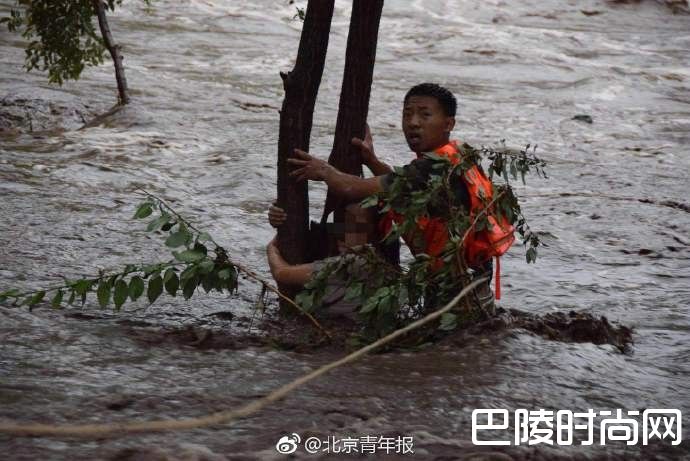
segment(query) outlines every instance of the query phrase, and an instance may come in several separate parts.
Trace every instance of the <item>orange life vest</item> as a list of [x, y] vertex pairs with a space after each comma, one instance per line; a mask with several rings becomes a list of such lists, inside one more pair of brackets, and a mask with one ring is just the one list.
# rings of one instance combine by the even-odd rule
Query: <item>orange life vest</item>
[[[499, 257], [507, 251], [514, 241], [514, 228], [504, 216], [497, 217], [490, 208], [485, 214], [489, 224], [487, 228], [477, 232], [469, 232], [464, 243], [465, 250], [464, 257], [469, 267], [477, 267], [486, 262], [492, 257], [496, 257], [495, 298], [500, 300], [500, 262]], [[483, 213], [486, 205], [490, 203], [493, 197], [493, 186], [491, 182], [478, 166], [474, 165], [466, 170], [462, 178], [468, 190], [470, 201], [470, 222], [474, 222], [478, 214]], [[424, 216], [417, 219], [417, 228], [422, 234], [424, 245], [422, 251], [432, 257], [437, 257], [443, 250], [449, 238], [446, 222], [442, 218]], [[454, 166], [461, 161], [461, 153], [456, 141], [452, 141], [434, 150], [437, 155], [447, 157]], [[402, 216], [394, 212], [390, 211], [381, 221], [381, 230], [384, 236], [389, 232], [393, 222], [402, 223]], [[439, 268], [442, 264], [440, 258], [433, 264]]]

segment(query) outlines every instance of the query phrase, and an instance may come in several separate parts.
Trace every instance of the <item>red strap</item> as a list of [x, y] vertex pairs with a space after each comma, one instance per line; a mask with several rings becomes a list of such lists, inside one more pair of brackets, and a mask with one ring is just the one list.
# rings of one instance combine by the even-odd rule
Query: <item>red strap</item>
[[500, 257], [496, 255], [496, 265], [495, 286], [495, 297], [496, 301], [501, 299], [500, 277]]

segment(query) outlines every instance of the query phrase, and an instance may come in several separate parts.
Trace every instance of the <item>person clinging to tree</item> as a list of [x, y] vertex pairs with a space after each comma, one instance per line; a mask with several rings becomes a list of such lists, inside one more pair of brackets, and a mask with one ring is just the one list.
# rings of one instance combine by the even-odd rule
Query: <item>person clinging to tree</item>
[[[459, 143], [449, 138], [455, 125], [457, 100], [448, 89], [433, 83], [422, 83], [411, 88], [404, 97], [402, 116], [402, 130], [410, 149], [417, 157], [403, 168], [402, 174], [418, 176], [420, 187], [424, 187], [431, 171], [432, 160], [424, 155], [434, 153], [456, 165], [464, 159]], [[363, 162], [374, 173], [375, 177], [365, 178], [343, 173], [325, 161], [296, 148], [294, 157], [287, 161], [296, 168], [289, 174], [299, 181], [303, 180], [324, 181], [333, 194], [348, 202], [358, 201], [372, 195], [386, 191], [400, 173], [395, 172], [375, 155], [369, 133], [365, 140], [353, 139], [353, 143], [360, 146]], [[403, 237], [413, 254], [425, 253], [432, 258], [440, 256], [449, 238], [446, 222], [439, 216], [428, 215], [418, 218], [414, 230]], [[469, 216], [478, 214], [485, 205], [487, 197], [491, 197], [491, 183], [485, 176], [478, 165], [473, 165], [464, 171], [462, 179], [453, 183], [453, 191], [459, 198]], [[482, 253], [480, 241], [471, 228], [467, 240], [470, 244], [465, 253], [468, 265], [476, 276], [490, 275], [492, 271], [492, 258]], [[379, 221], [380, 235], [386, 235], [394, 225], [400, 224], [401, 216], [389, 210]], [[488, 283], [475, 290], [477, 302], [484, 307], [493, 309], [493, 295]], [[283, 218], [282, 210], [273, 206], [269, 211], [269, 219], [274, 226]], [[512, 226], [501, 243], [504, 252], [513, 242]]]

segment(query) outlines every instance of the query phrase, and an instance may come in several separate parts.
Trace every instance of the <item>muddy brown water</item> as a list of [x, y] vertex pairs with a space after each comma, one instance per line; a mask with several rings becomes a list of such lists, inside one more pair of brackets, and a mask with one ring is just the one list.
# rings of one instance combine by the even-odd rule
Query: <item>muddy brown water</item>
[[[681, 409], [687, 438], [690, 407], [690, 213], [667, 203], [688, 204], [690, 160], [690, 15], [674, 15], [661, 2], [545, 1], [388, 1], [384, 7], [369, 121], [379, 156], [398, 166], [410, 160], [400, 129], [401, 99], [411, 84], [431, 80], [445, 84], [460, 97], [455, 136], [474, 144], [490, 144], [502, 139], [515, 146], [536, 142], [549, 165], [547, 182], [533, 178], [519, 189], [525, 213], [546, 242], [536, 265], [526, 265], [520, 244], [503, 259], [503, 305], [541, 314], [583, 310], [635, 327], [633, 353], [624, 355], [611, 346], [552, 342], [519, 330], [476, 338], [463, 344], [375, 355], [327, 375], [277, 405], [229, 426], [93, 441], [0, 437], [0, 457], [7, 459], [194, 459], [184, 450], [231, 459], [285, 459], [274, 450], [280, 436], [413, 436], [415, 457], [425, 459], [475, 458], [493, 449], [518, 459], [690, 459], [687, 440], [677, 447], [667, 441], [646, 446], [613, 442], [603, 445], [473, 447], [470, 415], [475, 408], [591, 410]], [[23, 40], [0, 29], [0, 98], [50, 100], [55, 106], [29, 109], [34, 131], [6, 132], [0, 139], [0, 285], [33, 288], [133, 262], [156, 261], [165, 256], [164, 246], [131, 221], [139, 186], [161, 195], [202, 226], [244, 263], [268, 277], [264, 248], [272, 234], [263, 212], [274, 197], [278, 112], [283, 93], [277, 71], [289, 69], [295, 56], [301, 24], [290, 20], [296, 10], [285, 1], [158, 1], [148, 15], [137, 2], [127, 2], [112, 18], [113, 34], [122, 45], [134, 104], [101, 125], [76, 132], [83, 116], [106, 111], [115, 100], [111, 66], [88, 69], [81, 81], [56, 88], [47, 85], [42, 74], [22, 72]], [[0, 309], [0, 419], [27, 422], [101, 422], [188, 417], [239, 406], [340, 355], [331, 350], [302, 353], [249, 344], [206, 349], [158, 339], [162, 331], [212, 330], [240, 337], [262, 325], [251, 317], [258, 287], [243, 280], [239, 296], [198, 295], [188, 302], [164, 297], [151, 308], [139, 303], [120, 313], [100, 310], [91, 302], [82, 310]], [[327, 63], [315, 117], [311, 151], [325, 157], [332, 142], [349, 16], [348, 2], [337, 2]], [[324, 187], [311, 185], [312, 204], [323, 203]], [[299, 449], [297, 458], [318, 458]], [[2, 1], [0, 11], [5, 14], [12, 2]], [[67, 130], [53, 130], [55, 119]]]

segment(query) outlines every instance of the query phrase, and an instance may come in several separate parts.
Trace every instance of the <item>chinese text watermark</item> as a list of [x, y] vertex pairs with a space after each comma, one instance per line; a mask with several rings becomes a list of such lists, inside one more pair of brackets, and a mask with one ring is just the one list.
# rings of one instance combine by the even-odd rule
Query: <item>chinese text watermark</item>
[[276, 449], [279, 453], [286, 454], [294, 453], [301, 447], [306, 453], [313, 454], [393, 454], [414, 454], [412, 436], [387, 437], [379, 435], [374, 436], [370, 435], [357, 437], [343, 437], [329, 436], [324, 438], [316, 437], [309, 437], [302, 440], [298, 433], [282, 436], [276, 444]]
[[[624, 442], [628, 445], [647, 445], [651, 440], [656, 439], [668, 442], [672, 445], [680, 445], [682, 438], [681, 411], [676, 409], [648, 409], [641, 412], [636, 410], [625, 411], [618, 409], [614, 412], [606, 410], [596, 412], [590, 409], [585, 412], [574, 412], [567, 410], [533, 410], [519, 409], [514, 411], [512, 438], [505, 435], [511, 428], [510, 412], [505, 409], [477, 409], [472, 412], [472, 442], [476, 445], [534, 445], [539, 444], [574, 445], [574, 434], [578, 434], [579, 445], [605, 444], [612, 441]], [[499, 431], [504, 435], [501, 439], [494, 438]], [[595, 429], [595, 421], [599, 423], [599, 428]]]

